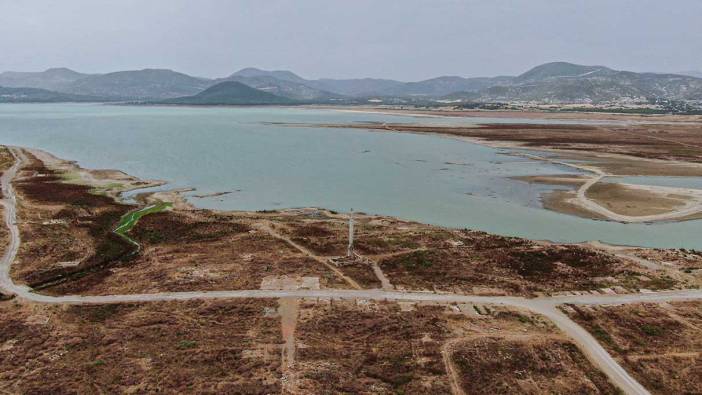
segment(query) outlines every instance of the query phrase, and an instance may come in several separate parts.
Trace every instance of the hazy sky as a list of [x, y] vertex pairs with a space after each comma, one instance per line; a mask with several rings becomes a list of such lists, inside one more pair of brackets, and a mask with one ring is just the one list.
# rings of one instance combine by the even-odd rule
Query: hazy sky
[[54, 1], [0, 0], [0, 70], [34, 71], [63, 65], [87, 73], [151, 67], [172, 69], [200, 76], [223, 76], [243, 67], [252, 66], [269, 69], [290, 69], [305, 77], [383, 77], [407, 80], [416, 80], [441, 75], [482, 76], [518, 74], [535, 65], [549, 61], [562, 60], [585, 64], [604, 64], [615, 68], [639, 71], [674, 71], [702, 69], [702, 0], [525, 0], [521, 1], [473, 0], [240, 0], [58, 0]]

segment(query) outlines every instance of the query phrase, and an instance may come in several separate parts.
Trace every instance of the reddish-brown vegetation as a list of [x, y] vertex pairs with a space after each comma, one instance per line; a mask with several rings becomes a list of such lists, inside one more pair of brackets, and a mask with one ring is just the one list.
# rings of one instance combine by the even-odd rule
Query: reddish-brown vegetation
[[523, 337], [502, 338], [498, 336], [471, 339], [455, 344], [452, 349], [451, 358], [456, 367], [461, 386], [466, 393], [515, 394], [571, 393], [582, 394], [617, 394], [617, 390], [600, 371], [594, 368], [574, 344], [569, 341], [556, 338], [523, 336]]
[[129, 210], [129, 206], [117, 203], [110, 197], [93, 194], [90, 187], [62, 182], [61, 175], [47, 168], [29, 153], [30, 162], [22, 170], [20, 179], [14, 182], [18, 195], [21, 232], [24, 241], [17, 261], [13, 266], [15, 278], [27, 283], [33, 287], [42, 287], [103, 270], [107, 267], [118, 264], [133, 254], [134, 247], [122, 239], [112, 234], [112, 227], [121, 216]]
[[[434, 248], [388, 257], [380, 262], [381, 268], [393, 284], [412, 289], [419, 288], [428, 289], [473, 291], [474, 286], [501, 290], [506, 293], [531, 295], [537, 292], [552, 292], [566, 290], [590, 290], [618, 284], [629, 288], [665, 288], [674, 285], [673, 280], [662, 279], [660, 274], [647, 272], [631, 263], [610, 255], [579, 246], [538, 244], [527, 240], [489, 235], [484, 233], [464, 231], [454, 238], [463, 244], [454, 247]], [[644, 277], [636, 277], [640, 274], [650, 276], [648, 280]]]
[[593, 334], [609, 352], [613, 354], [644, 386], [653, 392], [661, 394], [680, 393], [697, 393], [702, 386], [702, 304], [698, 302], [678, 302], [674, 303], [589, 307], [569, 306], [570, 316]]
[[221, 393], [264, 394], [280, 392], [280, 319], [264, 317], [264, 309], [275, 307], [275, 301], [257, 300], [238, 300], [225, 302], [206, 302], [202, 301], [65, 307], [23, 305], [0, 302], [0, 391], [11, 393], [185, 393]]
[[702, 139], [699, 132], [699, 125], [694, 123], [683, 123], [653, 124], [634, 123], [622, 125], [520, 124], [515, 123], [485, 124], [478, 127], [452, 126], [429, 126], [405, 124], [365, 123], [364, 124], [322, 125], [328, 127], [375, 129], [421, 133], [436, 133], [478, 139], [500, 143], [509, 143], [534, 148], [553, 148], [592, 153], [622, 154], [642, 158], [702, 162]]
[[440, 350], [442, 342], [450, 334], [441, 307], [424, 307], [412, 312], [401, 313], [396, 305], [386, 306], [380, 311], [370, 311], [345, 305], [333, 304], [322, 310], [316, 307], [306, 315], [301, 316], [297, 331], [298, 342], [304, 346], [297, 353], [298, 387], [302, 393], [360, 393], [366, 391], [381, 393], [449, 393], [449, 385]]

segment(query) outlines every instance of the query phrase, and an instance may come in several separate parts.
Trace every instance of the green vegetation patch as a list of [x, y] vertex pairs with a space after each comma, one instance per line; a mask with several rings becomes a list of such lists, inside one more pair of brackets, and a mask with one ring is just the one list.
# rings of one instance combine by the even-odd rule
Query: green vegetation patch
[[181, 340], [178, 344], [178, 348], [181, 349], [191, 349], [197, 347], [197, 343], [196, 341], [188, 340]]
[[432, 267], [433, 263], [430, 258], [430, 254], [425, 251], [418, 251], [405, 255], [399, 258], [401, 263], [406, 269], [423, 268], [427, 268]]
[[110, 191], [116, 191], [125, 189], [125, 185], [121, 183], [119, 183], [113, 182], [115, 183], [110, 183], [103, 185], [96, 186], [91, 189], [91, 193], [98, 194], [104, 194]]
[[591, 334], [599, 341], [608, 345], [617, 352], [622, 352], [622, 349], [607, 331], [598, 324], [594, 324], [591, 328]]
[[61, 180], [65, 183], [70, 183], [75, 184], [84, 185], [85, 183], [78, 172], [71, 172], [65, 171], [63, 172], [59, 172], [59, 176]]
[[651, 336], [659, 336], [663, 333], [664, 329], [656, 325], [650, 324], [642, 324], [641, 329], [646, 335]]
[[136, 211], [131, 212], [126, 214], [121, 218], [114, 231], [117, 234], [126, 237], [126, 233], [128, 233], [136, 224], [140, 218], [146, 215], [152, 214], [164, 211], [172, 206], [172, 203], [161, 202], [156, 204], [148, 206]]

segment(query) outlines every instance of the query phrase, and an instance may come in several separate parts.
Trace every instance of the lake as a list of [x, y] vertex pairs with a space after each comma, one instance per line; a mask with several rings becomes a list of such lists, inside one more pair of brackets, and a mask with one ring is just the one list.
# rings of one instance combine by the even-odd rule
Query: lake
[[[309, 123], [408, 122], [434, 125], [506, 122], [487, 118], [431, 118], [302, 108], [250, 107], [231, 108], [149, 107], [90, 104], [2, 104], [0, 108], [0, 144], [40, 148], [89, 168], [114, 168], [142, 178], [167, 180], [169, 188], [194, 187], [189, 200], [198, 207], [231, 210], [257, 210], [315, 206], [341, 211], [355, 210], [369, 213], [389, 215], [436, 225], [476, 229], [499, 234], [565, 242], [600, 240], [607, 243], [659, 247], [702, 248], [702, 221], [652, 224], [625, 224], [584, 219], [540, 209], [539, 195], [555, 187], [532, 185], [508, 178], [521, 175], [571, 173], [574, 169], [509, 155], [510, 150], [491, 148], [446, 137], [360, 130], [283, 126], [269, 123]], [[233, 192], [223, 196], [200, 198], [191, 196], [217, 192]], [[547, 122], [512, 118], [511, 122], [542, 123]]]

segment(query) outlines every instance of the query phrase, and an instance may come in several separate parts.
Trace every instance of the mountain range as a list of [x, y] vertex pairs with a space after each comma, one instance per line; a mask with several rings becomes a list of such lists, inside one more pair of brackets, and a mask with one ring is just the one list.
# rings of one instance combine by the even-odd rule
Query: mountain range
[[678, 72], [675, 74], [685, 75], [694, 77], [698, 78], [702, 78], [702, 71], [694, 70], [689, 70], [685, 71]]
[[69, 102], [105, 102], [114, 101], [114, 98], [97, 96], [79, 95], [59, 92], [38, 88], [22, 88], [4, 87], [0, 86], [0, 103], [46, 103]]
[[[150, 69], [114, 72], [105, 74], [86, 74], [63, 68], [54, 68], [41, 72], [0, 72], [0, 88], [32, 88], [53, 92], [53, 99], [76, 101], [95, 99], [118, 101], [165, 102], [178, 98], [184, 102], [190, 100], [211, 102], [217, 98], [237, 104], [248, 104], [245, 99], [270, 103], [365, 103], [369, 98], [400, 101], [513, 101], [572, 102], [576, 103], [627, 100], [665, 99], [672, 100], [702, 100], [702, 78], [688, 74], [640, 73], [616, 70], [603, 66], [586, 66], [563, 62], [553, 62], [537, 66], [518, 76], [506, 76], [467, 78], [456, 76], [445, 76], [414, 82], [405, 82], [387, 79], [362, 78], [358, 79], [305, 79], [290, 71], [246, 68], [225, 77], [213, 79], [196, 77], [165, 69]], [[25, 101], [31, 101], [32, 95], [48, 98], [47, 92], [25, 91]], [[261, 95], [235, 84], [224, 84], [213, 91], [207, 90], [226, 82], [235, 82], [269, 95]], [[0, 93], [0, 101], [9, 101], [10, 93]]]

